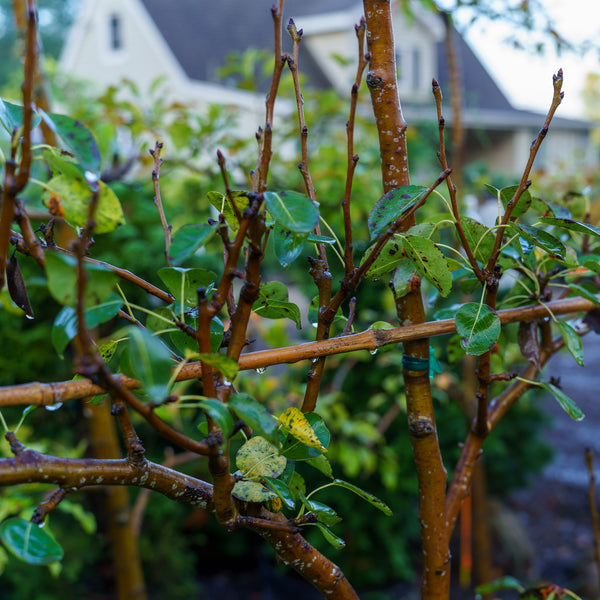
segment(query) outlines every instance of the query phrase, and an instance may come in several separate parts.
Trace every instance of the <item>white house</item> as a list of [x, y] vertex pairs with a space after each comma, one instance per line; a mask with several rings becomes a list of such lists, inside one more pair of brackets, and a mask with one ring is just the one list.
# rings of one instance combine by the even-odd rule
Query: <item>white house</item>
[[[264, 96], [237, 89], [219, 79], [218, 70], [224, 63], [228, 53], [249, 48], [272, 48], [271, 0], [84, 0], [79, 15], [68, 35], [60, 61], [63, 71], [92, 80], [100, 87], [116, 84], [124, 78], [132, 79], [143, 91], [159, 76], [164, 76], [171, 98], [198, 104], [199, 110], [207, 104], [216, 103], [239, 107], [249, 134], [264, 120]], [[466, 42], [457, 34], [456, 47], [463, 88], [463, 120], [467, 133], [466, 160], [487, 159], [496, 170], [516, 174], [526, 162], [531, 142], [543, 124], [543, 115], [513, 108]], [[362, 14], [362, 2], [353, 0], [286, 0], [284, 10], [284, 25], [292, 16], [303, 33], [301, 68], [308, 76], [310, 85], [320, 88], [332, 87], [344, 94], [348, 94], [355, 70], [356, 44], [354, 29]], [[430, 82], [434, 76], [445, 89], [449, 80], [444, 47], [445, 28], [440, 16], [417, 10], [414, 19], [397, 10], [395, 16], [396, 52], [399, 68], [399, 90], [406, 119], [411, 124], [436, 121]], [[589, 162], [595, 160], [589, 136], [591, 124], [577, 120], [556, 118], [537, 164], [548, 166], [565, 157], [577, 157], [578, 161]], [[446, 106], [447, 123], [451, 124], [451, 114]], [[289, 40], [286, 34], [284, 50], [289, 51]]]

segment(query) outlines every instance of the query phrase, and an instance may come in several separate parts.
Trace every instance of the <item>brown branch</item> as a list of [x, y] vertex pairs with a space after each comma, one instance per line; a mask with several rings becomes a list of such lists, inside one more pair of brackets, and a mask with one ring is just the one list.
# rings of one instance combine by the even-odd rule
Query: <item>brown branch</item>
[[[446, 534], [447, 527], [444, 512], [446, 474], [438, 442], [430, 383], [427, 371], [414, 371], [404, 367], [403, 372], [406, 394], [408, 424], [419, 483], [419, 519], [421, 527], [422, 555], [423, 559], [422, 598], [428, 600], [445, 600], [449, 597], [450, 555]], [[370, 57], [370, 65], [367, 80], [378, 130], [383, 188], [385, 193], [399, 186], [404, 186], [410, 183], [406, 142], [406, 123], [402, 116], [397, 87], [393, 29], [390, 2], [383, 0], [363, 0], [368, 31], [367, 38]], [[406, 296], [396, 299], [396, 311], [401, 325], [416, 324], [426, 321], [419, 281]], [[412, 360], [429, 359], [429, 342], [426, 338], [404, 343], [405, 358]], [[414, 226], [415, 221], [412, 216], [401, 223], [404, 229]]]
[[585, 456], [589, 479], [588, 497], [590, 506], [590, 512], [592, 523], [594, 546], [593, 550], [594, 560], [597, 572], [598, 584], [600, 589], [600, 522], [595, 494], [595, 480], [593, 464], [594, 458], [594, 454], [592, 449], [588, 447], [585, 452]]
[[[456, 187], [449, 176], [446, 181], [451, 203], [452, 210], [455, 222], [455, 227], [468, 261], [479, 281], [483, 282], [485, 278], [468, 242], [463, 227], [456, 194]], [[448, 169], [445, 140], [445, 120], [442, 114], [442, 94], [441, 89], [437, 81], [433, 78], [432, 89], [436, 105], [438, 119], [439, 141], [440, 150], [438, 156], [441, 165], [443, 169]]]
[[550, 108], [545, 119], [544, 125], [531, 145], [530, 150], [529, 157], [519, 184], [512, 198], [508, 203], [500, 225], [498, 226], [493, 249], [486, 267], [487, 273], [492, 272], [499, 255], [505, 228], [509, 221], [512, 213], [523, 193], [529, 188], [531, 181], [528, 179], [535, 159], [542, 143], [547, 134], [554, 115], [563, 98], [564, 94], [561, 90], [563, 81], [563, 74], [562, 69], [559, 69], [557, 74], [553, 76], [553, 86], [554, 90], [553, 97]]
[[[331, 339], [242, 354], [239, 359], [239, 370], [259, 369], [279, 364], [288, 364], [323, 356], [330, 356], [360, 350], [374, 350], [390, 344], [404, 343], [418, 339], [450, 334], [456, 332], [454, 318], [389, 329], [371, 329], [358, 333], [336, 337]], [[105, 389], [89, 380], [82, 380], [47, 383], [35, 382], [13, 386], [0, 387], [0, 406], [24, 406], [28, 405], [45, 406], [105, 393]], [[548, 315], [550, 310], [555, 316], [591, 310], [595, 305], [592, 301], [582, 298], [573, 298], [549, 302], [541, 305], [502, 310], [496, 312], [502, 324], [506, 324], [537, 319]], [[132, 396], [129, 404], [156, 428], [156, 423], [161, 422], [152, 409]], [[201, 377], [201, 363], [196, 362], [186, 364], [180, 369], [176, 381], [183, 381]], [[128, 389], [139, 388], [139, 382], [123, 375], [112, 376], [116, 384]], [[205, 451], [198, 454], [209, 453], [208, 447]]]
[[165, 244], [164, 254], [168, 265], [170, 266], [169, 249], [171, 242], [171, 226], [169, 226], [166, 218], [162, 202], [159, 178], [160, 176], [160, 170], [163, 160], [160, 156], [161, 151], [163, 147], [163, 143], [156, 141], [154, 149], [150, 149], [149, 152], [154, 160], [154, 167], [152, 173], [152, 180], [155, 194], [154, 199], [154, 203], [157, 208], [164, 234]]

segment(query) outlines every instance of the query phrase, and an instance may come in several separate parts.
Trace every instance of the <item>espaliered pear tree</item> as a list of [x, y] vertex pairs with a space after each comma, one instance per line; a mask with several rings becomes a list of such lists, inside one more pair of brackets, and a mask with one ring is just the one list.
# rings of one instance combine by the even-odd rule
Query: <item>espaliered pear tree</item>
[[[516, 185], [496, 190], [499, 217], [492, 228], [464, 215], [446, 154], [442, 94], [434, 79], [432, 88], [439, 126], [439, 171], [420, 184], [410, 183], [405, 123], [398, 94], [390, 1], [364, 0], [364, 18], [356, 25], [357, 68], [349, 99], [344, 197], [338, 200], [343, 231], [321, 230], [319, 181], [312, 180], [309, 138], [298, 75], [302, 32], [290, 21], [293, 54], [282, 54], [282, 0], [272, 8], [275, 59], [263, 124], [258, 130], [258, 154], [248, 190], [232, 191], [225, 155], [217, 154], [224, 187], [207, 199], [216, 209], [217, 218], [187, 223], [173, 232], [162, 207], [159, 177], [162, 155], [169, 150], [158, 142], [152, 150], [157, 223], [164, 231], [164, 256], [156, 256], [161, 289], [129, 271], [127, 255], [119, 266], [93, 258], [92, 238], [126, 226], [118, 197], [101, 178], [101, 158], [96, 141], [85, 125], [71, 117], [42, 110], [32, 98], [38, 69], [35, 3], [28, 0], [22, 105], [0, 101], [0, 123], [11, 140], [3, 159], [0, 225], [0, 288], [6, 287], [15, 305], [30, 319], [35, 315], [18, 263], [34, 262], [51, 295], [63, 306], [54, 321], [51, 342], [61, 356], [70, 344], [76, 377], [69, 381], [0, 387], [0, 408], [23, 406], [23, 416], [18, 425], [1, 415], [6, 441], [0, 464], [0, 487], [38, 482], [54, 487], [26, 520], [16, 515], [0, 524], [0, 540], [15, 556], [36, 566], [62, 560], [61, 542], [39, 526], [67, 496], [76, 503], [79, 491], [89, 486], [146, 488], [177, 502], [207, 509], [227, 531], [248, 528], [264, 538], [280, 559], [330, 598], [347, 599], [359, 597], [340, 568], [302, 537], [306, 527], [316, 527], [335, 548], [344, 545], [331, 528], [343, 517], [317, 499], [317, 491], [330, 486], [394, 518], [384, 501], [336, 476], [327, 457], [331, 434], [319, 413], [319, 395], [327, 356], [394, 345], [401, 354], [407, 421], [418, 476], [422, 555], [422, 599], [448, 599], [450, 582], [450, 538], [483, 445], [507, 411], [533, 385], [551, 392], [572, 419], [584, 416], [557, 385], [539, 379], [542, 365], [563, 346], [582, 364], [581, 327], [577, 329], [561, 316], [583, 313], [597, 329], [599, 228], [561, 212], [529, 192], [534, 161], [562, 98], [562, 71], [555, 76], [549, 110]], [[445, 465], [440, 451], [432, 392], [431, 337], [457, 335], [455, 350], [474, 357], [476, 392], [463, 403], [472, 408], [472, 422], [456, 465]], [[301, 309], [289, 300], [286, 284], [273, 279], [265, 284], [263, 260], [270, 251], [285, 269], [308, 246], [315, 248], [307, 269], [317, 292], [316, 336], [313, 342], [247, 352], [249, 318], [290, 319], [301, 327]], [[91, 459], [56, 456], [33, 448], [36, 432], [22, 438], [19, 427], [33, 407], [57, 407], [66, 402], [85, 403], [104, 420], [98, 432], [115, 422], [126, 451], [120, 456], [116, 438], [103, 451], [102, 436], [90, 428]], [[363, 78], [370, 95], [381, 156], [381, 182], [373, 181], [367, 250], [360, 256], [354, 242], [365, 228], [352, 221], [353, 179], [361, 150], [354, 145], [354, 125]], [[270, 187], [275, 108], [281, 76], [290, 69], [296, 97], [303, 192]], [[303, 400], [273, 415], [246, 383], [253, 369], [309, 361]], [[398, 316], [394, 327], [352, 332], [358, 286], [388, 276]], [[115, 538], [120, 598], [146, 598], [133, 532], [128, 524]], [[167, 466], [147, 460], [141, 422], [179, 449], [185, 460], [199, 456], [207, 466], [207, 481], [180, 472], [176, 455]], [[504, 372], [493, 354], [503, 343], [502, 326], [519, 321], [519, 341], [523, 354], [520, 373]], [[432, 307], [424, 301], [423, 287], [436, 295], [436, 309], [445, 307], [459, 287], [464, 294], [453, 318], [431, 319]], [[217, 247], [223, 261], [219, 273], [186, 266], [197, 251]], [[43, 226], [34, 230], [24, 192], [39, 189], [49, 214]], [[69, 248], [60, 247], [53, 234], [54, 217], [64, 219], [76, 236]], [[136, 285], [154, 300], [143, 306], [130, 303], [118, 282]], [[420, 219], [425, 204], [435, 202], [446, 213], [432, 222]], [[302, 474], [308, 468], [322, 474], [323, 485], [307, 490]], [[201, 412], [203, 421], [191, 434], [184, 407]], [[519, 284], [509, 292], [499, 291], [501, 278], [508, 271]], [[47, 165], [45, 179], [31, 176], [33, 161]], [[114, 504], [130, 524], [127, 503], [113, 495]], [[333, 281], [331, 260], [342, 263], [342, 281]], [[52, 138], [39, 143], [42, 125]], [[168, 419], [168, 411], [180, 409], [180, 419]], [[333, 327], [341, 318], [346, 323], [341, 333]], [[26, 347], [10, 351], [34, 352]]]

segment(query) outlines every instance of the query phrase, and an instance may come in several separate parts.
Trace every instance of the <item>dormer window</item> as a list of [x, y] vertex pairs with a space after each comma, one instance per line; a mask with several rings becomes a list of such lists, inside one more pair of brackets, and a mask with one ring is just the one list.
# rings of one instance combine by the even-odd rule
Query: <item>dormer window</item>
[[116, 14], [112, 14], [109, 19], [109, 27], [110, 45], [110, 49], [114, 52], [121, 50], [123, 48], [122, 21], [120, 15]]

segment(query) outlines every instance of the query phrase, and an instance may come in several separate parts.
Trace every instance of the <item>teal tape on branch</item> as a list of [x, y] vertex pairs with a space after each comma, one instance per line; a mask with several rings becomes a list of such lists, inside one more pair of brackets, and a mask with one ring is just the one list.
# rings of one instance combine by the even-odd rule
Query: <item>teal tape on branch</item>
[[418, 358], [403, 354], [402, 361], [403, 367], [408, 370], [415, 371], [429, 371], [429, 377], [433, 378], [435, 373], [440, 373], [443, 371], [435, 357], [433, 347], [430, 346], [429, 350], [430, 352], [431, 362], [429, 358]]

